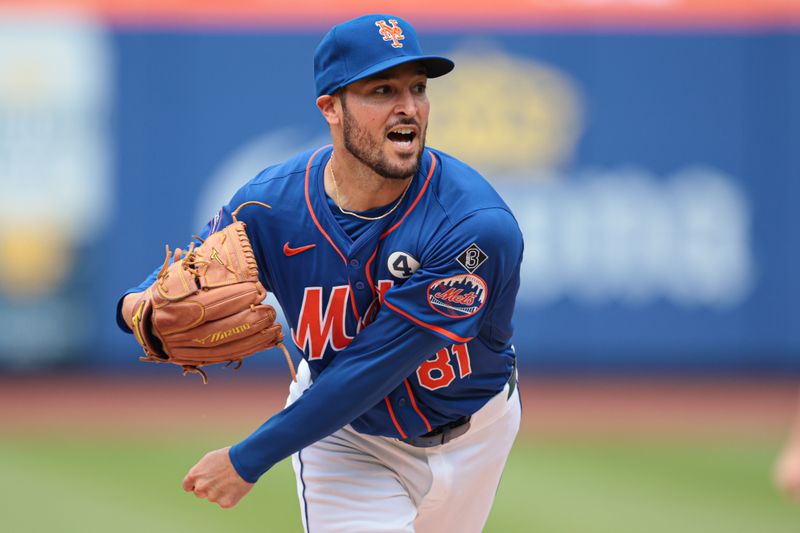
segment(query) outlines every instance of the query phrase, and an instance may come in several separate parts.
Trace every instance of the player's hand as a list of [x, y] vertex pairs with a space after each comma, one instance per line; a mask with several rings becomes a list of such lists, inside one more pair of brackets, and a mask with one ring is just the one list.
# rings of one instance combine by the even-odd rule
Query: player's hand
[[124, 297], [122, 305], [122, 316], [129, 329], [133, 330], [132, 316], [134, 315], [135, 306], [138, 301], [141, 297], [141, 293], [129, 293]]
[[207, 453], [196, 465], [194, 465], [183, 480], [183, 489], [188, 492], [193, 492], [198, 498], [205, 499], [212, 503], [216, 503], [223, 508], [232, 508], [251, 490], [254, 485], [243, 480], [235, 470], [229, 458], [229, 447]]
[[790, 443], [783, 452], [776, 464], [774, 476], [776, 486], [787, 496], [796, 502], [800, 503], [800, 442], [796, 443]]

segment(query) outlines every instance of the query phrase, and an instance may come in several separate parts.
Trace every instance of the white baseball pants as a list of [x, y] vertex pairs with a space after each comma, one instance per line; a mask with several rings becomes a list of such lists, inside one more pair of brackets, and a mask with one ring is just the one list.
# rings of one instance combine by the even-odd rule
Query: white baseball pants
[[[472, 417], [469, 431], [445, 444], [429, 448], [418, 448], [396, 439], [360, 434], [349, 425], [292, 456], [304, 529], [308, 533], [364, 533], [391, 532], [418, 533], [481, 532], [489, 514], [507, 457], [519, 428], [521, 411], [518, 388], [508, 398], [508, 385]], [[287, 404], [291, 403], [309, 386], [310, 378], [307, 365], [302, 361], [298, 374], [298, 382], [291, 385]]]

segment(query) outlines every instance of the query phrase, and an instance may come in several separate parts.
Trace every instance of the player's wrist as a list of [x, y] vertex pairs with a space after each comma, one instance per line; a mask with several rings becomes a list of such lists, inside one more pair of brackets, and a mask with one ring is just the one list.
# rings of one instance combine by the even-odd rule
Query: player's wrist
[[133, 330], [132, 318], [134, 313], [135, 306], [141, 296], [141, 293], [129, 293], [123, 297], [121, 312], [122, 318], [129, 329]]
[[241, 461], [239, 448], [240, 444], [232, 446], [228, 449], [228, 457], [235, 471], [245, 482], [252, 483], [256, 483], [262, 474], [257, 472], [255, 475], [247, 470]]

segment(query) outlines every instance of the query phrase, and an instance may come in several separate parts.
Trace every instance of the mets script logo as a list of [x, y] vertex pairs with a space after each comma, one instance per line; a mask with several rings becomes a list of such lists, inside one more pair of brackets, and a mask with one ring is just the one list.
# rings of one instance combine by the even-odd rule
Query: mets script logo
[[427, 288], [427, 295], [430, 306], [440, 314], [453, 318], [464, 318], [475, 315], [482, 307], [486, 301], [487, 289], [486, 282], [479, 276], [472, 274], [463, 274], [432, 282]]
[[398, 42], [405, 39], [402, 29], [397, 24], [397, 20], [393, 19], [389, 19], [390, 27], [384, 20], [380, 20], [374, 23], [379, 28], [379, 32], [384, 41], [392, 41], [392, 47], [397, 48], [403, 47], [403, 43]]

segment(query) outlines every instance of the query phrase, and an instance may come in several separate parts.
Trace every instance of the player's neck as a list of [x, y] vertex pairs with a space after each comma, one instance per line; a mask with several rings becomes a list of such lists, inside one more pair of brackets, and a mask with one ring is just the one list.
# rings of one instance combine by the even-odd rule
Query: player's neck
[[349, 154], [338, 152], [329, 160], [325, 170], [325, 191], [342, 209], [359, 212], [384, 206], [396, 201], [407, 190], [411, 177], [404, 179], [389, 179], [379, 175], [361, 162]]

